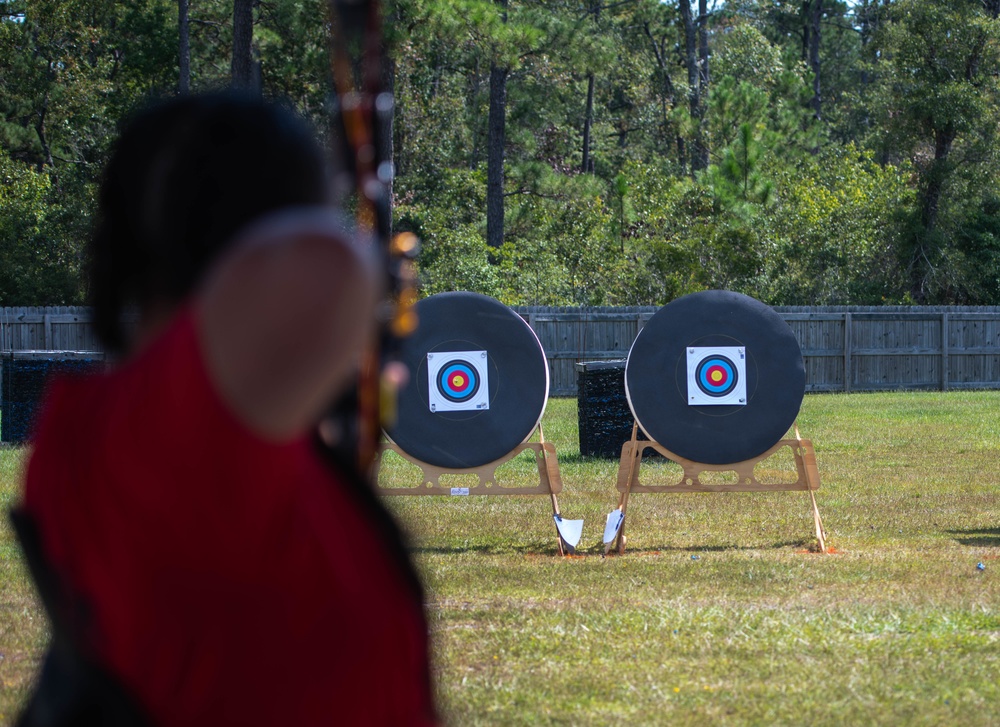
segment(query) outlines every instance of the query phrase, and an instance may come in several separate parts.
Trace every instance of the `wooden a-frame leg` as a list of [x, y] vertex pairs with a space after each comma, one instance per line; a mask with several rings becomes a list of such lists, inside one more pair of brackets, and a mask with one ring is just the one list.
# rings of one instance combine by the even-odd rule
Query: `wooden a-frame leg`
[[620, 555], [624, 555], [626, 545], [625, 530], [626, 522], [625, 518], [632, 481], [635, 474], [635, 470], [637, 463], [641, 456], [637, 444], [637, 421], [634, 420], [633, 425], [630, 443], [632, 448], [632, 452], [629, 463], [628, 478], [626, 484], [626, 488], [620, 499], [620, 503], [619, 508], [622, 512], [622, 521], [617, 538], [616, 543], [617, 550]]
[[809, 490], [814, 520], [815, 530], [818, 544], [821, 553], [826, 553], [827, 551], [825, 543], [825, 531], [823, 527], [821, 518], [818, 509], [815, 497], [815, 494], [813, 490]]
[[[557, 544], [558, 552], [560, 556], [565, 556], [566, 554], [564, 547], [563, 540], [557, 525], [553, 524], [556, 528]], [[557, 499], [555, 493], [550, 493], [552, 503], [553, 513], [554, 516], [560, 516]]]
[[[560, 516], [559, 508], [556, 494], [552, 489], [552, 484], [553, 478], [558, 473], [553, 471], [557, 466], [548, 455], [544, 447], [545, 442], [541, 422], [538, 426], [539, 434], [539, 441], [542, 446], [541, 455], [544, 461], [546, 480], [548, 486], [554, 516]], [[566, 555], [562, 537], [555, 522], [553, 524], [556, 529], [557, 543], [558, 552], [561, 557]]]
[[796, 440], [800, 443], [797, 457], [801, 458], [808, 485], [814, 522], [815, 532], [820, 553], [827, 553], [825, 541], [826, 535], [819, 512], [815, 496], [815, 490], [819, 485], [818, 469], [815, 460], [814, 454], [810, 447], [807, 452], [801, 445], [802, 439], [796, 422], [794, 429]]

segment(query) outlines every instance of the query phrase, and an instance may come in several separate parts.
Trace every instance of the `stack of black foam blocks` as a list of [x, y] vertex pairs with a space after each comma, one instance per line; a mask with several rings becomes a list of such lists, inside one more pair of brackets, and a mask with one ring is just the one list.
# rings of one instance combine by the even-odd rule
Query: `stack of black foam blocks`
[[577, 364], [579, 438], [581, 455], [616, 459], [620, 457], [622, 445], [630, 439], [634, 420], [626, 398], [624, 382], [626, 360], [590, 362]]
[[30, 438], [35, 417], [50, 377], [56, 374], [76, 374], [81, 375], [98, 370], [104, 366], [103, 361], [97, 359], [61, 358], [54, 354], [52, 358], [36, 359], [23, 359], [5, 356], [2, 362], [2, 391], [0, 413], [0, 441], [17, 444], [26, 443]]

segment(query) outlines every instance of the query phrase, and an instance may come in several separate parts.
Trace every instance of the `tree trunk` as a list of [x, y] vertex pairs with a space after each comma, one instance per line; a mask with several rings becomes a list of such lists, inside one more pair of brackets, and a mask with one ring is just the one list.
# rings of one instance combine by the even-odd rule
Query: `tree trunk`
[[58, 174], [57, 174], [51, 149], [47, 138], [46, 125], [46, 119], [49, 103], [49, 93], [46, 91], [41, 107], [36, 115], [35, 119], [34, 128], [41, 146], [44, 161], [38, 164], [37, 169], [40, 173], [44, 168], [46, 164], [49, 168], [51, 177], [57, 189], [60, 187]]
[[[480, 122], [479, 114], [475, 114], [475, 120], [471, 120], [469, 125], [472, 131], [472, 147], [469, 154], [468, 167], [470, 171], [477, 169], [480, 163], [484, 136]], [[479, 59], [477, 58], [472, 72], [468, 75], [467, 82], [468, 86], [467, 109], [478, 109], [479, 100], [482, 87], [484, 83], [484, 76], [481, 70]], [[488, 139], [488, 129], [485, 135]]]
[[591, 134], [593, 113], [594, 93], [595, 78], [592, 72], [587, 75], [588, 84], [585, 113], [583, 135], [582, 152], [581, 173], [589, 173], [593, 171], [593, 163], [590, 156]]
[[254, 91], [254, 78], [252, 53], [253, 11], [254, 0], [234, 0], [233, 25], [233, 40], [231, 70], [231, 83], [233, 88], [246, 91]]
[[821, 110], [822, 102], [821, 98], [820, 53], [821, 24], [823, 0], [812, 0], [809, 16], [809, 66], [813, 74], [813, 88], [814, 94], [811, 103], [814, 111], [814, 115], [817, 120], [821, 119]]
[[[490, 93], [487, 148], [487, 243], [490, 248], [498, 249], [502, 246], [504, 235], [504, 187], [506, 87], [510, 69], [499, 67], [492, 61], [490, 72]], [[501, 8], [501, 16], [504, 23], [507, 19], [508, 0], [495, 0]]]
[[179, 59], [179, 76], [178, 91], [182, 96], [190, 92], [190, 43], [188, 9], [188, 0], [178, 0]]
[[692, 177], [698, 171], [707, 168], [707, 150], [704, 146], [702, 139], [702, 114], [700, 88], [700, 75], [698, 65], [698, 34], [694, 18], [692, 17], [691, 0], [679, 0], [679, 7], [684, 27], [685, 43], [685, 63], [688, 77], [690, 114], [695, 126], [694, 137], [691, 141], [691, 171]]
[[954, 128], [950, 126], [936, 130], [934, 136], [934, 158], [925, 176], [925, 182], [919, 196], [919, 206], [921, 227], [919, 240], [910, 262], [911, 294], [918, 303], [926, 302], [927, 295], [927, 281], [933, 271], [929, 246], [933, 243], [939, 212], [940, 201], [948, 171], [948, 160], [956, 134]]
[[509, 70], [491, 64], [490, 83], [490, 97], [488, 127], [487, 192], [487, 244], [492, 248], [498, 248], [503, 244], [504, 228], [504, 179], [506, 86]]
[[939, 205], [944, 179], [947, 175], [946, 168], [951, 148], [956, 135], [954, 130], [950, 125], [946, 128], [935, 132], [935, 151], [934, 158], [927, 176], [927, 183], [921, 196], [921, 219], [922, 225], [927, 232], [932, 232], [936, 227], [938, 216]]
[[[675, 108], [676, 100], [676, 90], [672, 82], [666, 51], [653, 35], [649, 23], [644, 23], [644, 32], [650, 42], [650, 46], [657, 64], [657, 68], [660, 76], [662, 89], [661, 94], [661, 112], [663, 119], [663, 125], [665, 137], [669, 134], [672, 126], [669, 112]], [[683, 138], [678, 132], [673, 140], [676, 144], [679, 168], [683, 170], [687, 165], [685, 150], [685, 143]]]
[[[587, 73], [587, 93], [583, 133], [581, 168], [582, 173], [593, 173], [593, 161], [590, 154], [593, 114], [595, 78], [592, 70]], [[596, 29], [599, 20], [601, 5], [600, 0], [589, 0], [588, 14], [591, 15]]]
[[708, 19], [707, 4], [707, 0], [699, 0], [698, 36], [699, 40], [699, 91], [701, 100], [707, 98], [708, 89], [710, 81], [709, 66], [709, 51], [707, 25]]
[[[862, 56], [862, 60], [867, 60], [867, 49], [872, 37], [872, 28], [870, 4], [868, 0], [864, 0], [856, 11], [860, 20], [860, 36]], [[861, 83], [863, 90], [870, 83], [870, 79], [868, 71], [867, 64], [862, 64], [861, 79]]]

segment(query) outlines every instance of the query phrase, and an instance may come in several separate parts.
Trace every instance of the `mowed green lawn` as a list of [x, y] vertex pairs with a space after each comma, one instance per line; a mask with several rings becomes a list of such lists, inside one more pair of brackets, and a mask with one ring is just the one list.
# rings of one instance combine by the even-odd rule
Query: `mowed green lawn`
[[[630, 499], [626, 556], [601, 558], [604, 517], [617, 504], [617, 462], [579, 458], [575, 400], [551, 400], [544, 419], [545, 436], [557, 446], [565, 489], [559, 498], [564, 517], [586, 519], [578, 558], [558, 558], [548, 500], [543, 497], [394, 497], [387, 502], [410, 535], [415, 559], [425, 577], [439, 696], [443, 713], [450, 725], [774, 725], [999, 725], [1000, 716], [1000, 392], [809, 395], [798, 420], [801, 434], [814, 442], [823, 484], [816, 496], [834, 554], [809, 553], [813, 530], [808, 495], [800, 492], [753, 493], [637, 494]], [[46, 638], [45, 624], [6, 522], [0, 526], [0, 720], [9, 723], [29, 686]], [[0, 449], [0, 500], [5, 507], [15, 500], [23, 450]], [[499, 485], [526, 485], [535, 477], [531, 462], [519, 459], [501, 468]], [[389, 460], [382, 476], [387, 485], [411, 484], [417, 473], [399, 460]], [[670, 474], [644, 464], [641, 478], [652, 485]]]

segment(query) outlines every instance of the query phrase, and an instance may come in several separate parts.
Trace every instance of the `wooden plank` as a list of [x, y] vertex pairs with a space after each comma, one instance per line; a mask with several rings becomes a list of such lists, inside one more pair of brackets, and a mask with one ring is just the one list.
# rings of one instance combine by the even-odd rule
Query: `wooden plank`
[[843, 389], [845, 393], [851, 392], [852, 374], [852, 363], [851, 359], [852, 339], [852, 314], [848, 312], [844, 314], [844, 342], [843, 347], [844, 353], [843, 382]]
[[787, 322], [798, 321], [843, 321], [845, 313], [779, 313], [780, 317]]
[[941, 387], [942, 391], [947, 391], [949, 386], [949, 315], [946, 311], [941, 314]]
[[47, 321], [58, 324], [81, 323], [90, 323], [92, 320], [90, 313], [55, 313], [51, 314], [37, 313], [24, 313], [26, 314], [14, 315], [4, 318], [9, 325], [18, 324], [43, 324]]
[[880, 348], [876, 347], [869, 347], [853, 348], [851, 352], [851, 356], [891, 356], [895, 357], [904, 356], [932, 356], [939, 359], [941, 355], [941, 347], [905, 347], [897, 346]]

